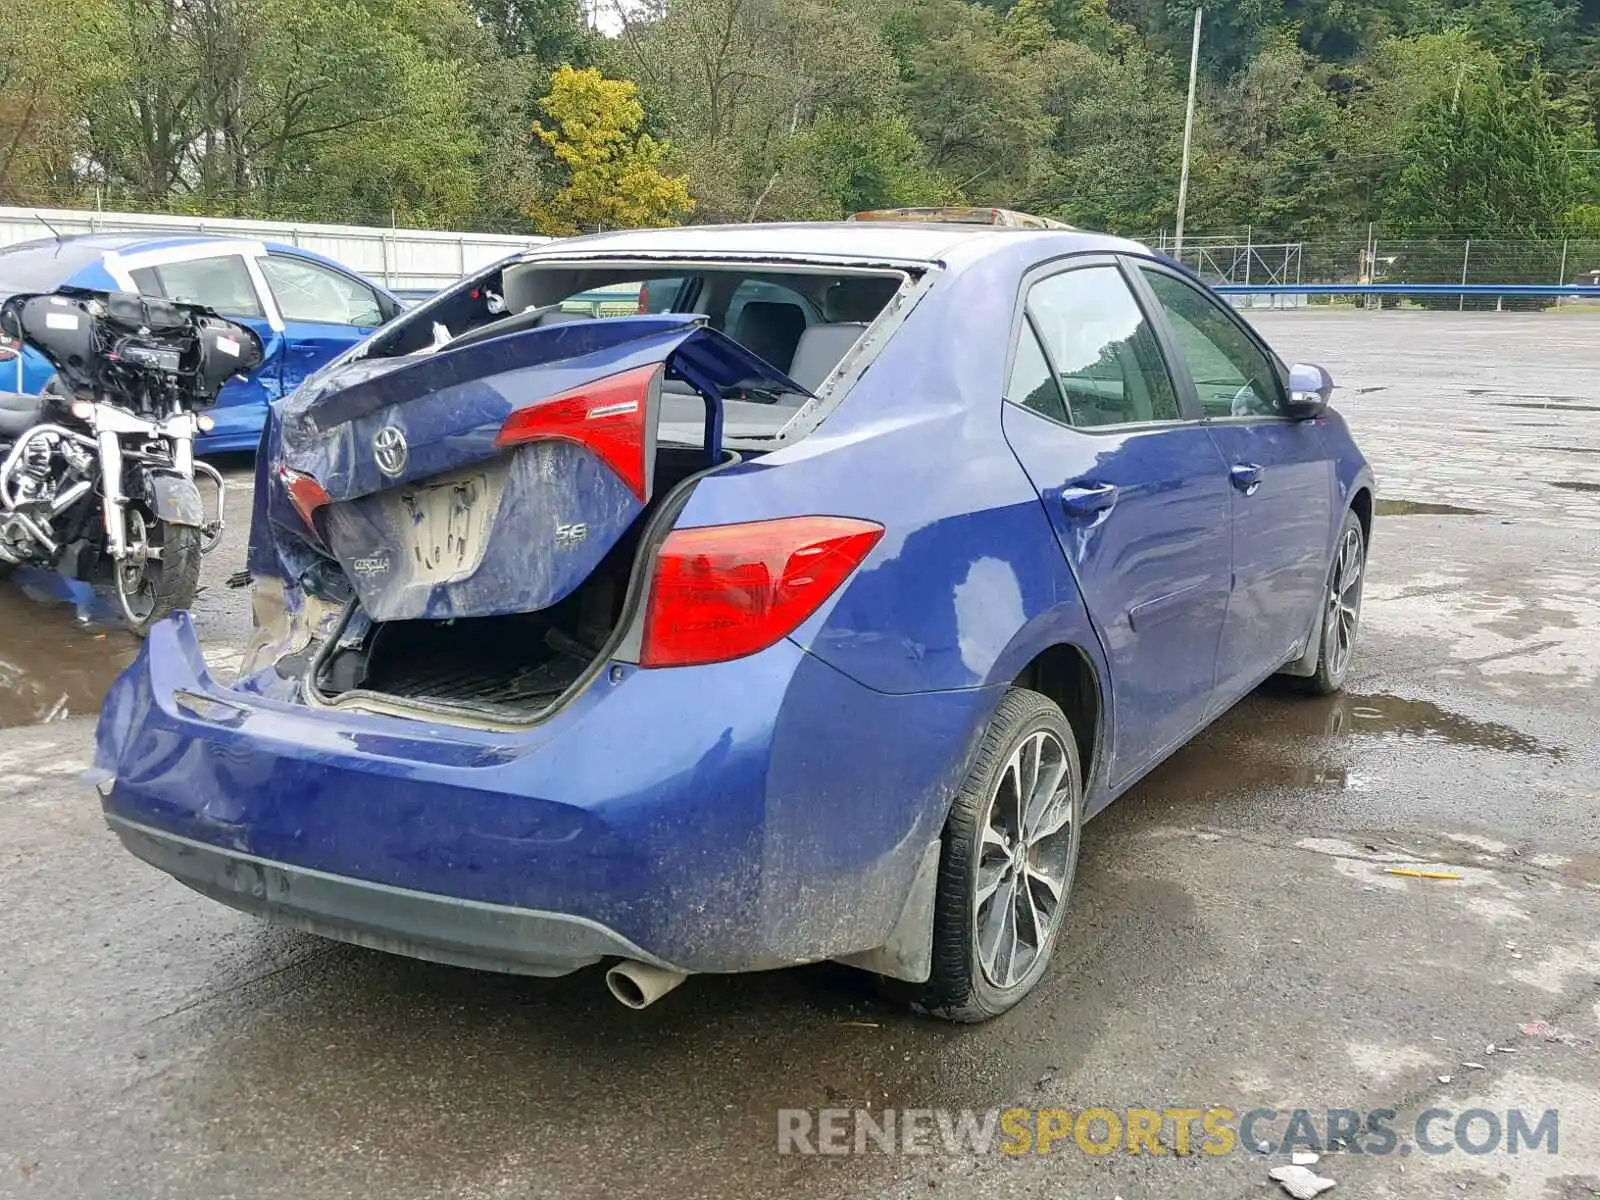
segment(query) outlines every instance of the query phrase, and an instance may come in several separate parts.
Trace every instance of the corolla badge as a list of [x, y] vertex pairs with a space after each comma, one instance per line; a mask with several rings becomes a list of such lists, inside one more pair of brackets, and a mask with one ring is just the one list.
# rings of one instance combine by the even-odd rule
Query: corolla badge
[[373, 448], [375, 460], [380, 471], [387, 476], [398, 476], [405, 468], [408, 458], [408, 446], [402, 431], [393, 425], [382, 428], [373, 438]]
[[390, 568], [390, 557], [386, 554], [379, 553], [353, 559], [351, 566], [354, 572], [363, 576], [372, 575], [387, 574]]

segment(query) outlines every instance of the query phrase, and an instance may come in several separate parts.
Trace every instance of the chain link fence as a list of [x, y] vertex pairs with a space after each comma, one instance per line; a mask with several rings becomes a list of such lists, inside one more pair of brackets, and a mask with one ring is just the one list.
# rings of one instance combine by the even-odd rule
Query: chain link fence
[[[1558, 285], [1600, 285], [1600, 238], [1510, 239], [1455, 237], [1389, 238], [1375, 229], [1350, 235], [1291, 241], [1258, 239], [1253, 236], [1187, 237], [1180, 251], [1166, 233], [1146, 240], [1156, 249], [1179, 259], [1211, 284], [1284, 285], [1317, 284]], [[1361, 301], [1373, 307], [1411, 305], [1449, 310], [1534, 310], [1557, 305], [1558, 297], [1476, 295], [1418, 297], [1368, 296]], [[1337, 296], [1293, 297], [1295, 303], [1342, 303], [1349, 299]], [[1292, 300], [1285, 294], [1279, 307]]]

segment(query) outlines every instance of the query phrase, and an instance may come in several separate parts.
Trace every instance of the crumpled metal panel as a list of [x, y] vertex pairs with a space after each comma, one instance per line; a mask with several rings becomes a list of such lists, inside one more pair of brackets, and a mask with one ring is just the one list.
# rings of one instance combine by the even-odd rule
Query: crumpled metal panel
[[[708, 399], [708, 454], [720, 444], [720, 395], [726, 387], [745, 383], [805, 393], [782, 373], [690, 314], [667, 314], [573, 322], [524, 330], [428, 354], [351, 360], [318, 374], [271, 408], [260, 455], [251, 536], [250, 573], [283, 580], [290, 608], [303, 596], [329, 596], [348, 582], [371, 617], [381, 620], [497, 615], [549, 607], [576, 589], [646, 507], [612, 470], [579, 445], [560, 441], [536, 442], [507, 454], [494, 441], [510, 413], [601, 378], [657, 361]], [[319, 545], [289, 502], [282, 474], [286, 470], [314, 478], [332, 499], [320, 518], [327, 543]], [[379, 465], [378, 435], [404, 442], [403, 462]]]
[[355, 588], [364, 610], [376, 621], [497, 615], [541, 610], [561, 601], [584, 581], [645, 507], [614, 473], [583, 448], [568, 442], [546, 441], [529, 444], [508, 455], [417, 484], [402, 485], [332, 506], [324, 523], [328, 542]]

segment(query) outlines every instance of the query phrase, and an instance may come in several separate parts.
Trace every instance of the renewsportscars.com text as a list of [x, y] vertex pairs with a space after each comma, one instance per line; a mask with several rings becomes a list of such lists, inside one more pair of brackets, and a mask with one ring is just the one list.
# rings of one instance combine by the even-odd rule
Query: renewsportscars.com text
[[1374, 1155], [1559, 1153], [1559, 1110], [1426, 1109], [1409, 1122], [1401, 1122], [1395, 1109], [1234, 1109], [1225, 1107], [1103, 1108], [1012, 1108], [1000, 1109], [782, 1109], [777, 1112], [777, 1147], [779, 1154], [1003, 1154], [1015, 1156], [1050, 1153], [1224, 1155], [1240, 1152], [1284, 1154], [1305, 1150]]

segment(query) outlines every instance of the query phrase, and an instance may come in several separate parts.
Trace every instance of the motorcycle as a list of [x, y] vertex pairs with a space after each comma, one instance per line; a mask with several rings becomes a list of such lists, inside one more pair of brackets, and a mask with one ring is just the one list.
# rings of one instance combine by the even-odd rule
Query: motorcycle
[[[191, 604], [197, 589], [201, 557], [219, 544], [226, 485], [217, 470], [194, 458], [194, 439], [213, 425], [204, 413], [228, 379], [259, 366], [263, 348], [255, 333], [204, 308], [141, 295], [65, 288], [53, 293], [13, 295], [0, 304], [0, 333], [28, 342], [47, 357], [58, 374], [41, 396], [0, 392], [0, 575], [23, 563], [114, 589], [129, 629], [142, 636], [156, 621]], [[196, 480], [198, 472], [215, 486], [216, 515], [208, 518]]]

